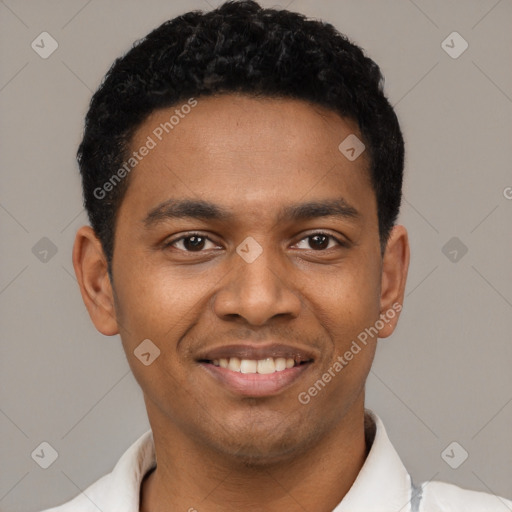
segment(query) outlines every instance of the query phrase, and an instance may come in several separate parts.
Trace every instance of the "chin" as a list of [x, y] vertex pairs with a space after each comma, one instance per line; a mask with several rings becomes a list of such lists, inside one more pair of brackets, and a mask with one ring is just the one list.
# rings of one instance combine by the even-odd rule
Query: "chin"
[[251, 444], [246, 444], [239, 446], [237, 450], [224, 451], [224, 454], [237, 462], [246, 468], [252, 468], [256, 469], [278, 465], [296, 457], [300, 444], [298, 443], [292, 446], [284, 446], [280, 444], [276, 446], [271, 446], [267, 443], [256, 443], [252, 442]]
[[[284, 426], [282, 422], [278, 425], [248, 424], [243, 430], [239, 427], [235, 430], [227, 428], [210, 439], [212, 448], [217, 452], [221, 452], [223, 456], [236, 461], [245, 467], [266, 467], [286, 462], [305, 452], [313, 446], [318, 437], [316, 432], [307, 432], [295, 425]], [[226, 435], [231, 431], [233, 435]]]

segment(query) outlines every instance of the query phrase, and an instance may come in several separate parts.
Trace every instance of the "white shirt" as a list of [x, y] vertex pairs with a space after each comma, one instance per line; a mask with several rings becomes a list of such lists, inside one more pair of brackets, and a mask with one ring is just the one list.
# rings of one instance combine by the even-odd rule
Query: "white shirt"
[[[370, 451], [362, 468], [351, 488], [333, 512], [512, 512], [512, 501], [489, 494], [462, 489], [450, 484], [439, 482], [427, 482], [416, 488], [412, 486], [411, 478], [390, 441], [380, 418], [371, 412], [366, 411], [376, 426], [375, 435]], [[152, 431], [150, 430], [140, 437], [122, 456], [111, 473], [104, 476], [71, 501], [55, 508], [48, 509], [42, 512], [139, 512], [139, 499], [141, 483], [146, 473], [156, 466], [156, 462]]]

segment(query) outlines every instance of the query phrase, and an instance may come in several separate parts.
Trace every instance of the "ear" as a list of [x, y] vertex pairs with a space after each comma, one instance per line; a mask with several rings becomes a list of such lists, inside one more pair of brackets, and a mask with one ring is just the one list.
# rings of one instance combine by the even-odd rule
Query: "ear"
[[100, 242], [92, 228], [88, 226], [84, 226], [77, 231], [73, 251], [73, 264], [83, 300], [96, 329], [103, 334], [109, 336], [118, 334], [119, 330], [116, 319], [112, 286], [108, 272], [107, 260]]
[[382, 329], [379, 329], [379, 338], [385, 338], [391, 335], [396, 327], [403, 302], [410, 257], [410, 252], [407, 231], [404, 226], [396, 225], [393, 228], [388, 239], [383, 257], [382, 268], [380, 308], [380, 315], [384, 325]]

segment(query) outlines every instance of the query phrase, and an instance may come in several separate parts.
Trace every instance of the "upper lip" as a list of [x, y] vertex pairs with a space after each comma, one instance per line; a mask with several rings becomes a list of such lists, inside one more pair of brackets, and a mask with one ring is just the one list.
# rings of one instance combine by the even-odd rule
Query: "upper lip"
[[268, 358], [293, 358], [297, 363], [314, 361], [315, 357], [314, 353], [309, 349], [281, 344], [260, 344], [256, 345], [247, 343], [245, 344], [238, 344], [221, 346], [204, 350], [197, 358], [198, 361], [211, 361], [224, 358], [227, 359], [234, 357], [241, 359], [256, 360], [260, 360]]

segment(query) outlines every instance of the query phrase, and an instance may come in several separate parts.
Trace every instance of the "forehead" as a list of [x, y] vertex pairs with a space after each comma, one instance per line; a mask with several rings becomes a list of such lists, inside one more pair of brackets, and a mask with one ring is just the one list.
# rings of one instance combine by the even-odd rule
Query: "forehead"
[[[222, 154], [226, 155], [230, 154], [235, 158], [243, 151], [251, 152], [253, 158], [263, 154], [272, 152], [277, 155], [287, 154], [288, 159], [292, 151], [299, 157], [306, 153], [317, 159], [327, 152], [326, 156], [339, 155], [338, 145], [346, 135], [354, 134], [361, 138], [357, 124], [354, 120], [342, 117], [332, 110], [300, 100], [283, 98], [253, 97], [240, 94], [226, 94], [185, 100], [172, 107], [155, 111], [146, 119], [135, 133], [131, 147], [135, 149], [145, 142], [147, 136], [151, 136], [159, 147], [165, 146], [168, 150], [177, 149], [194, 151], [196, 158]], [[257, 133], [258, 138], [252, 137]]]
[[203, 199], [247, 212], [264, 210], [287, 203], [296, 203], [298, 199], [315, 199], [323, 197], [363, 200], [362, 196], [373, 196], [368, 171], [368, 160], [365, 152], [352, 162], [339, 149], [340, 143], [350, 136], [362, 138], [355, 121], [342, 118], [334, 112], [300, 100], [269, 98], [254, 98], [242, 95], [229, 94], [215, 97], [198, 98], [192, 102], [186, 100], [172, 107], [153, 112], [136, 131], [131, 144], [131, 151], [139, 152], [145, 146], [152, 147], [138, 163], [130, 176], [130, 184], [122, 206], [126, 203], [134, 207], [133, 200], [137, 200], [137, 207], [148, 209], [172, 197]]

